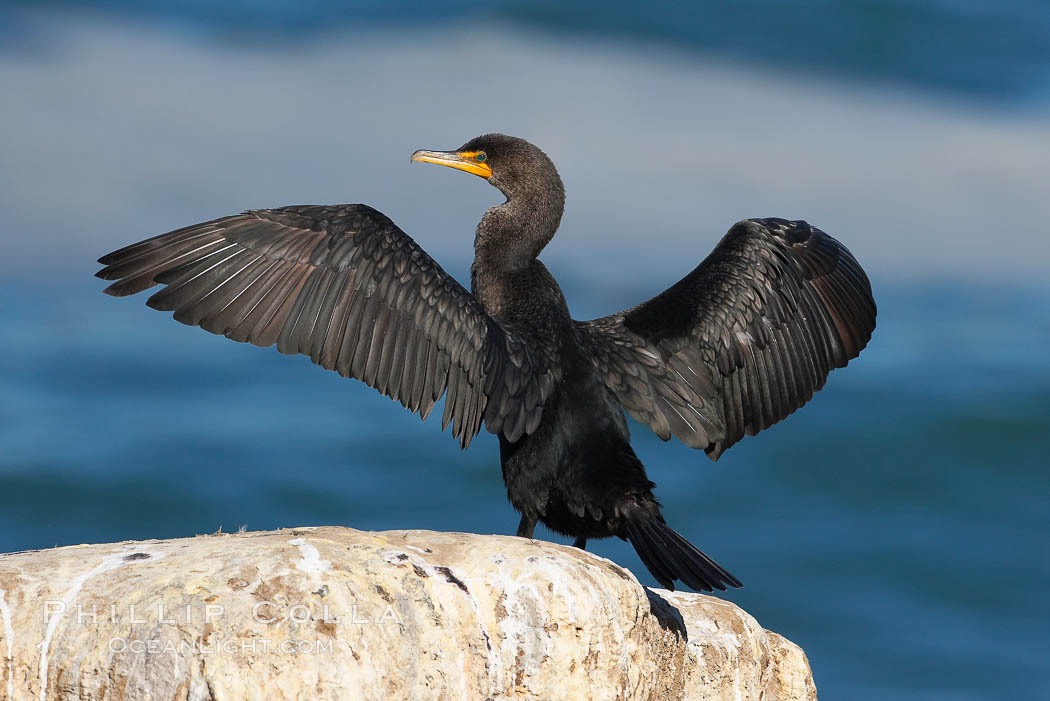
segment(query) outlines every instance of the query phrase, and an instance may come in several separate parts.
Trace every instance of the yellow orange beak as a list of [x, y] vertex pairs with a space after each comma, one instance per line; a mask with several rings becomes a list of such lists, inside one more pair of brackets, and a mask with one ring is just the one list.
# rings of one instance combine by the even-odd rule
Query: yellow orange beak
[[432, 163], [458, 169], [478, 176], [487, 179], [492, 176], [492, 170], [488, 163], [476, 161], [480, 152], [451, 152], [418, 150], [411, 155], [411, 162], [421, 162]]

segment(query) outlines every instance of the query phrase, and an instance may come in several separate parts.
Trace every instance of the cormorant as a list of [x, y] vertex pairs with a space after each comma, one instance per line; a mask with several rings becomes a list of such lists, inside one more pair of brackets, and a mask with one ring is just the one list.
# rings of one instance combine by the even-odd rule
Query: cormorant
[[531, 537], [538, 521], [584, 548], [588, 539], [616, 536], [629, 541], [656, 580], [669, 589], [678, 580], [697, 591], [741, 586], [738, 580], [666, 524], [642, 464], [630, 446], [625, 411], [665, 440], [672, 436], [715, 459], [745, 435], [754, 435], [803, 405], [823, 385], [829, 372], [857, 356], [874, 332], [876, 308], [865, 272], [844, 245], [806, 222], [773, 218], [740, 220], [696, 269], [658, 296], [630, 309], [589, 321], [573, 321], [559, 285], [537, 257], [556, 232], [564, 211], [564, 186], [552, 162], [539, 148], [519, 138], [493, 133], [472, 139], [455, 151], [415, 151], [410, 160], [444, 165], [483, 177], [506, 196], [506, 201], [485, 211], [476, 231], [470, 293], [385, 215], [364, 204], [291, 206], [249, 211], [172, 231], [103, 256], [98, 278], [117, 281], [104, 291], [115, 296], [131, 295], [158, 284], [166, 286], [146, 302], [151, 308], [174, 312], [174, 319], [238, 341], [306, 355], [323, 367], [360, 380], [425, 418], [444, 394], [443, 422], [466, 448], [483, 424], [499, 439], [502, 470], [510, 502], [521, 515], [517, 536]]

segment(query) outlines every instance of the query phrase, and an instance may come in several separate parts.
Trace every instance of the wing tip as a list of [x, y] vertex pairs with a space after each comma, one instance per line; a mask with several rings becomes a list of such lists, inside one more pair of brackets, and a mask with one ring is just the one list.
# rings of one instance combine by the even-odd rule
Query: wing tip
[[[127, 297], [138, 293], [150, 288], [157, 284], [153, 279], [139, 279], [132, 277], [120, 279], [102, 290], [103, 293], [113, 297]], [[100, 276], [97, 272], [95, 276], [105, 280], [112, 280], [112, 277], [108, 278]]]

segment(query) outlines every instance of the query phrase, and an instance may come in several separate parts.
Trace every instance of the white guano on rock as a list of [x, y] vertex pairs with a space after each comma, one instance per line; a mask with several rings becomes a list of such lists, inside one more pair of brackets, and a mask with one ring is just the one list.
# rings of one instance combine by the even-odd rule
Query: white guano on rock
[[643, 588], [628, 571], [603, 558], [567, 546], [512, 537], [417, 531], [363, 532], [344, 528], [326, 527], [71, 547], [0, 555], [1, 691], [12, 701], [30, 699], [226, 701], [248, 699], [727, 699], [774, 701], [815, 700], [816, 694], [807, 659], [799, 647], [762, 627], [740, 607], [710, 596]]

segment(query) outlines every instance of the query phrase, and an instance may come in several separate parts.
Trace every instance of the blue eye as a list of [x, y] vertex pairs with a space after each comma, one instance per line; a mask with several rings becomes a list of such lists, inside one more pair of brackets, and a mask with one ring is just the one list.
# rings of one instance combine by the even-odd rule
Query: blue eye
[[485, 161], [487, 157], [485, 153], [479, 153], [476, 157], [476, 161], [479, 162], [483, 162]]

